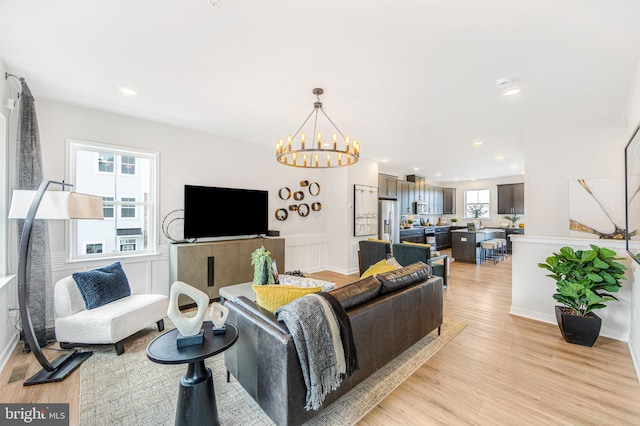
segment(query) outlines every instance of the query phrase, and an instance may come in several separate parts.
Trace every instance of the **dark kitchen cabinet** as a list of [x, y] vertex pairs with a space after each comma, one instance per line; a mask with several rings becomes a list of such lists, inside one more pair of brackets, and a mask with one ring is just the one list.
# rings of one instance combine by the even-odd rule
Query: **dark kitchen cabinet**
[[378, 197], [382, 199], [397, 199], [397, 184], [398, 180], [396, 177], [387, 175], [379, 174], [378, 177]]
[[443, 214], [455, 214], [456, 212], [455, 206], [456, 192], [455, 188], [443, 188]]
[[413, 182], [403, 181], [398, 181], [398, 198], [400, 202], [400, 214], [412, 214], [413, 203], [415, 200], [415, 185]]
[[425, 178], [421, 176], [415, 175], [407, 175], [407, 181], [414, 182], [415, 202], [427, 202], [427, 197], [426, 199], [427, 194], [426, 190], [427, 188]]
[[514, 184], [497, 185], [498, 199], [498, 214], [506, 214], [510, 215], [517, 214], [524, 214], [524, 183], [520, 183]]
[[425, 231], [421, 228], [417, 228], [419, 229], [414, 229], [400, 230], [400, 242], [425, 243]]

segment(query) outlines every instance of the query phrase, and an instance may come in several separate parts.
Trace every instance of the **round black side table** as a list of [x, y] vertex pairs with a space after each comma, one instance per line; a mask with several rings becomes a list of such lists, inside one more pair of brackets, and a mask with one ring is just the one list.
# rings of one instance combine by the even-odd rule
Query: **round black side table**
[[236, 325], [225, 323], [226, 333], [213, 335], [213, 324], [206, 320], [203, 324], [204, 332], [204, 342], [200, 345], [177, 347], [176, 339], [179, 334], [177, 328], [157, 337], [148, 345], [146, 352], [149, 359], [154, 362], [162, 364], [181, 364], [188, 363], [187, 373], [181, 377], [175, 418], [175, 425], [185, 426], [190, 425], [219, 425], [218, 413], [211, 370], [205, 366], [205, 359], [222, 352], [232, 346], [238, 338], [238, 330]]

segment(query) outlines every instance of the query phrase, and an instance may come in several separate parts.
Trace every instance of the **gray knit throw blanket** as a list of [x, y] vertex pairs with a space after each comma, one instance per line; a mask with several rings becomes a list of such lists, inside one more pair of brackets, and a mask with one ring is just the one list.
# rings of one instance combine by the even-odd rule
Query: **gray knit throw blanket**
[[276, 311], [277, 319], [285, 323], [291, 335], [298, 354], [307, 391], [305, 410], [316, 410], [320, 408], [326, 396], [329, 392], [338, 388], [341, 381], [341, 376], [338, 366], [329, 323], [320, 299], [309, 295], [297, 299], [288, 304], [283, 306]]

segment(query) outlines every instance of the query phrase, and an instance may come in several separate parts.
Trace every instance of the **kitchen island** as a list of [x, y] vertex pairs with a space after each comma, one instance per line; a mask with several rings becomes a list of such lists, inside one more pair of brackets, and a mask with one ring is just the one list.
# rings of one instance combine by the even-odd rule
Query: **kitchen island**
[[504, 229], [495, 229], [489, 228], [476, 231], [471, 231], [464, 229], [452, 230], [452, 257], [457, 261], [476, 263], [480, 263], [480, 242], [494, 238], [505, 238], [505, 233]]

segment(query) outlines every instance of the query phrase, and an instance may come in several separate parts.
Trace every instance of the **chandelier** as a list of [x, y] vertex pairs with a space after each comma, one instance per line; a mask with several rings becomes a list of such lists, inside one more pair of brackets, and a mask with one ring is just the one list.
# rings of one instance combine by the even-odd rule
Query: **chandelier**
[[[323, 94], [323, 88], [314, 88], [313, 93], [317, 97], [314, 108], [293, 136], [289, 135], [286, 142], [281, 138], [276, 145], [276, 158], [278, 162], [284, 165], [303, 168], [326, 168], [347, 166], [355, 164], [359, 158], [360, 146], [357, 140], [350, 140], [349, 136], [344, 136], [324, 110], [319, 96]], [[323, 141], [322, 132], [317, 130], [319, 111], [325, 116], [336, 131], [332, 133], [331, 141]], [[301, 131], [313, 116], [313, 139], [307, 142], [305, 133]], [[294, 140], [299, 135], [299, 143], [294, 148]]]

